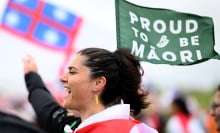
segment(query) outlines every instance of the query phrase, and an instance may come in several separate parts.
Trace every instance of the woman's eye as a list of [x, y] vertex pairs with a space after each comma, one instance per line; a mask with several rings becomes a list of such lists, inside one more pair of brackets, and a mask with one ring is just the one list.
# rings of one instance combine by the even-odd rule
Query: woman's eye
[[69, 67], [68, 70], [69, 74], [75, 74], [76, 72], [76, 71], [73, 67]]
[[73, 71], [69, 71], [70, 74], [75, 74], [77, 72]]

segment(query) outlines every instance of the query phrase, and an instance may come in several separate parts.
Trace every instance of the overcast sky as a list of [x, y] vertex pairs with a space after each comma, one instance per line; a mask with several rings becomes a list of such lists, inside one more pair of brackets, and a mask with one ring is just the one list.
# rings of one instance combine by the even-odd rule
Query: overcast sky
[[[75, 42], [77, 49], [88, 47], [99, 47], [106, 48], [110, 50], [116, 50], [116, 39], [115, 16], [115, 6], [114, 0], [67, 0], [63, 1], [59, 0], [47, 0], [49, 2], [62, 7], [81, 16], [84, 20], [78, 37]], [[0, 81], [1, 79], [0, 87], [5, 88], [12, 88], [17, 87], [24, 88], [24, 84], [22, 74], [22, 65], [21, 60], [24, 55], [32, 50], [31, 53], [35, 55], [40, 65], [40, 72], [45, 79], [54, 77], [57, 75], [53, 72], [58, 68], [52, 66], [52, 70], [50, 65], [57, 66], [62, 59], [62, 55], [51, 53], [45, 53], [39, 48], [32, 48], [31, 45], [26, 45], [28, 42], [0, 30], [1, 46], [5, 46], [0, 49], [0, 58], [1, 62], [0, 73]], [[152, 64], [145, 62], [142, 63], [144, 67], [146, 75], [144, 77], [144, 82], [151, 82], [164, 88], [180, 86], [203, 88], [212, 88], [220, 82], [220, 60], [211, 60], [206, 62], [190, 66], [181, 66], [159, 65]], [[215, 29], [215, 40], [216, 44], [215, 49], [220, 54], [220, 18], [218, 14], [219, 11], [218, 0], [207, 0], [203, 1], [199, 0], [149, 0], [129, 0], [129, 1], [143, 6], [159, 8], [164, 8], [187, 13], [191, 13], [203, 16], [208, 16], [213, 18]], [[0, 18], [6, 6], [7, 0], [1, 0], [0, 5]]]
[[[161, 84], [167, 87], [177, 86], [180, 84], [183, 86], [191, 86], [202, 87], [206, 88], [212, 87], [219, 83], [220, 83], [220, 71], [218, 70], [220, 67], [220, 60], [212, 60], [199, 64], [191, 66], [180, 66], [160, 65], [156, 65], [144, 62], [143, 65], [145, 69], [146, 74], [145, 78], [150, 82], [154, 82], [156, 84]], [[214, 22], [215, 30], [215, 40], [216, 44], [215, 49], [220, 54], [220, 18], [218, 14], [219, 10], [219, 6], [215, 3], [219, 2], [216, 0], [200, 1], [202, 0], [155, 0], [128, 0], [138, 5], [157, 8], [162, 8], [174, 10], [182, 12], [196, 14], [201, 16], [205, 16], [212, 17]], [[112, 42], [112, 44], [116, 43], [115, 41], [116, 37], [115, 28], [115, 6], [114, 0], [102, 1], [104, 0], [83, 0], [79, 1], [75, 0], [68, 0], [70, 2], [58, 3], [74, 11], [78, 12], [104, 29], [105, 29], [107, 34], [103, 34], [103, 36], [110, 36], [106, 42], [102, 42], [100, 43]], [[107, 48], [113, 49], [116, 47], [114, 46]], [[57, 3], [60, 0], [56, 0]], [[93, 43], [99, 43], [98, 41]]]

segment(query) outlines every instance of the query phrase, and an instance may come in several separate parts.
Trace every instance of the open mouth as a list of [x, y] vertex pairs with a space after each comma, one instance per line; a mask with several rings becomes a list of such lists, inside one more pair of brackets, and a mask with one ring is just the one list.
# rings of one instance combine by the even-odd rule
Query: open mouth
[[64, 88], [67, 92], [69, 95], [71, 92], [72, 91], [68, 88]]

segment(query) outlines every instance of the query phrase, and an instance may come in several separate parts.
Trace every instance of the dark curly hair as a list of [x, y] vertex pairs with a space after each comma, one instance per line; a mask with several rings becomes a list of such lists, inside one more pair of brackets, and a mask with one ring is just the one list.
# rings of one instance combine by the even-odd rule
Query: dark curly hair
[[141, 110], [142, 109], [147, 108], [149, 104], [146, 100], [148, 94], [149, 94], [147, 90], [141, 88], [141, 78], [144, 72], [140, 64], [138, 59], [137, 59], [126, 49], [117, 49], [116, 51], [112, 52], [109, 51], [104, 49], [98, 48], [87, 48], [78, 52], [79, 54], [87, 57], [87, 59], [84, 63], [84, 65], [90, 68], [91, 72], [91, 78], [96, 78], [101, 76], [105, 77], [107, 82], [105, 86], [105, 88], [100, 96], [100, 99], [105, 106], [109, 106], [120, 103], [122, 99], [125, 103], [130, 104], [131, 112], [135, 115], [139, 114]]

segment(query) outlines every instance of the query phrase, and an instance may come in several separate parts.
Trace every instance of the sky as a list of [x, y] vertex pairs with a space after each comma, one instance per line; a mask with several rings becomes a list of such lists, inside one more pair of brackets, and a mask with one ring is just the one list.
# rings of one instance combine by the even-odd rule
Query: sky
[[[217, 68], [220, 68], [220, 64], [219, 60], [210, 59], [209, 61], [195, 65], [189, 66], [179, 66], [161, 65], [157, 65], [145, 62], [142, 63], [145, 70], [144, 82], [151, 82], [164, 88], [180, 86], [186, 87], [190, 87], [198, 89], [200, 88], [204, 89], [209, 88], [214, 88], [220, 81], [220, 73]], [[59, 4], [78, 12], [96, 24], [101, 28], [106, 31], [106, 34], [102, 34], [102, 38], [96, 37], [100, 40], [91, 40], [86, 42], [82, 41], [80, 44], [81, 48], [86, 47], [83, 45], [91, 42], [91, 47], [93, 44], [98, 45], [103, 43], [106, 44], [115, 45], [106, 47], [111, 50], [115, 48], [116, 39], [115, 18], [115, 6], [114, 0], [103, 1], [101, 0], [95, 0], [91, 1], [85, 0], [80, 1], [75, 1], [60, 3]], [[160, 8], [169, 9], [182, 12], [196, 14], [202, 16], [208, 16], [213, 18], [215, 29], [215, 50], [220, 54], [220, 38], [218, 37], [220, 34], [220, 18], [218, 14], [219, 8], [217, 5], [217, 0], [202, 1], [198, 0], [156, 0], [128, 0], [131, 2], [138, 5], [143, 6], [156, 8]], [[105, 36], [108, 36], [106, 41], [102, 39], [106, 39]], [[75, 4], [68, 4], [73, 3]]]
[[[48, 51], [34, 45], [30, 45], [30, 42], [10, 34], [0, 29], [0, 37], [1, 41], [0, 58], [1, 63], [0, 68], [0, 92], [10, 93], [16, 89], [16, 94], [21, 94], [26, 93], [23, 76], [22, 59], [26, 54], [31, 54], [35, 57], [39, 67], [39, 72], [42, 76], [44, 80], [54, 82], [54, 80], [60, 80], [57, 77], [57, 71], [62, 63], [63, 58], [64, 58], [62, 53], [56, 53], [53, 51]], [[59, 6], [71, 12], [75, 13], [83, 18], [83, 22], [77, 35], [74, 45], [76, 49], [81, 49], [87, 47], [98, 47], [105, 48], [112, 51], [116, 50], [116, 34], [115, 11], [115, 5], [114, 0], [67, 0], [63, 1], [59, 0], [44, 0], [46, 1]], [[164, 89], [166, 89], [174, 87], [181, 88], [181, 87], [201, 90], [212, 89], [217, 85], [220, 84], [220, 71], [218, 70], [220, 67], [220, 61], [212, 59], [210, 60], [199, 64], [188, 66], [157, 65], [146, 62], [141, 62], [145, 72], [142, 82], [156, 85]], [[220, 18], [218, 14], [219, 10], [220, 10], [216, 3], [219, 1], [215, 0], [204, 1], [198, 0], [156, 0], [128, 0], [131, 2], [138, 5], [157, 8], [164, 8], [182, 12], [195, 14], [203, 16], [208, 16], [213, 18], [215, 29], [215, 51], [220, 53]], [[0, 5], [0, 19], [7, 3], [7, 0], [1, 0]]]

